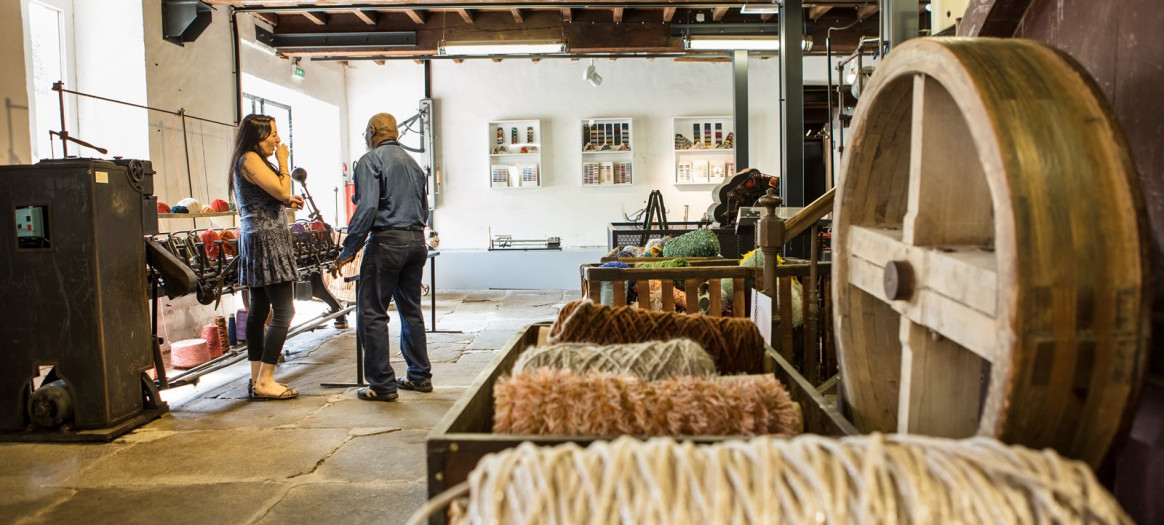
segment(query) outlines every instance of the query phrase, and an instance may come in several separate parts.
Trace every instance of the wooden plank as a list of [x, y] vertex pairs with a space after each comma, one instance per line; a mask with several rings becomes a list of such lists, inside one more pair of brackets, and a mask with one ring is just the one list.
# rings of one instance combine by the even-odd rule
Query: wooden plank
[[523, 16], [520, 9], [509, 9], [510, 12], [516, 24], [520, 24], [524, 23]]
[[421, 25], [425, 25], [425, 15], [421, 12], [417, 10], [411, 9], [406, 9], [402, 11], [416, 24]]
[[327, 21], [329, 17], [326, 13], [318, 12], [320, 13], [315, 13], [307, 11], [300, 12], [296, 12], [316, 25], [321, 26], [327, 25]]
[[349, 11], [361, 20], [367, 25], [376, 25], [377, 20], [377, 16], [374, 12], [370, 13], [359, 10], [352, 10], [354, 11]]
[[780, 321], [778, 326], [781, 342], [781, 353], [790, 363], [795, 363], [794, 355], [793, 322], [791, 287], [792, 281], [790, 277], [777, 278], [778, 304]]
[[455, 9], [454, 11], [461, 17], [462, 21], [466, 24], [474, 24], [474, 18], [470, 11], [466, 9]]
[[684, 282], [686, 305], [686, 310], [688, 314], [699, 313], [698, 298], [698, 288], [700, 281], [695, 278], [687, 278]]
[[676, 7], [667, 7], [662, 10], [662, 18], [663, 22], [670, 23], [672, 20], [676, 12]]
[[843, 416], [837, 406], [830, 402], [822, 395], [797, 372], [792, 365], [775, 350], [768, 347], [765, 354], [776, 363], [774, 374], [787, 388], [793, 400], [801, 404], [803, 411], [804, 424], [806, 432], [834, 436], [857, 435], [861, 433], [857, 427]]
[[618, 307], [625, 306], [627, 297], [627, 289], [625, 281], [617, 280], [613, 282], [613, 306]]
[[385, 60], [373, 60], [372, 62], [376, 64], [376, 65], [383, 66], [387, 63], [386, 62]]
[[879, 11], [879, 6], [875, 5], [868, 6], [857, 6], [857, 20], [863, 20], [867, 19]]
[[709, 303], [708, 315], [715, 317], [721, 317], [723, 312], [722, 303], [721, 279], [710, 279], [706, 282], [708, 283]]
[[897, 432], [919, 434], [958, 439], [972, 437], [977, 433], [983, 378], [981, 374], [984, 361], [947, 339], [935, 336], [929, 329], [905, 319], [901, 325], [902, 348], [900, 398]]
[[746, 294], [751, 293], [746, 288], [745, 280], [741, 278], [733, 278], [733, 302], [732, 309], [734, 317], [748, 317], [748, 312], [746, 312], [745, 300]]
[[661, 281], [662, 309], [665, 312], [675, 312], [674, 295], [674, 286], [672, 280], [667, 279]]
[[726, 13], [728, 12], [729, 8], [725, 7], [717, 7], [712, 9], [712, 20], [715, 22], [721, 22]]
[[614, 8], [610, 11], [612, 11], [612, 21], [617, 24], [623, 22], [624, 8], [619, 8]]
[[808, 17], [812, 20], [817, 20], [821, 18], [825, 14], [832, 9], [832, 6], [816, 6], [808, 9]]
[[651, 305], [649, 285], [649, 281], [644, 280], [636, 281], [636, 285], [637, 298], [639, 307], [647, 310], [651, 310]]
[[279, 15], [276, 13], [264, 13], [252, 12], [251, 15], [273, 27], [278, 27]]
[[562, 21], [565, 23], [572, 23], [572, 9], [568, 8], [562, 8], [561, 13]]
[[586, 298], [596, 303], [600, 303], [601, 299], [601, 282], [596, 280], [590, 280], [587, 290], [588, 292]]

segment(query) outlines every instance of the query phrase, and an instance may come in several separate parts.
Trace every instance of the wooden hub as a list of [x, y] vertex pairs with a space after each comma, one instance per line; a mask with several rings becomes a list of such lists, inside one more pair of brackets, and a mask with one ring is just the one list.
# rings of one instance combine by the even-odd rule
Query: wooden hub
[[1145, 362], [1148, 310], [1144, 288], [1147, 246], [1142, 205], [1126, 144], [1103, 99], [1080, 66], [1053, 49], [1025, 40], [937, 38], [912, 40], [896, 48], [880, 66], [863, 95], [854, 120], [853, 142], [846, 153], [834, 208], [834, 312], [844, 397], [855, 425], [863, 431], [905, 432], [954, 437], [984, 435], [1033, 447], [1049, 447], [1097, 466], [1126, 423]]

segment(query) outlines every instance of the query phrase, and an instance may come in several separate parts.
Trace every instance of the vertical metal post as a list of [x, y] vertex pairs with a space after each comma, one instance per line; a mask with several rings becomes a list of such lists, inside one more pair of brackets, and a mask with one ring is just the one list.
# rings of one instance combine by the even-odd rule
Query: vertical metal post
[[[748, 86], [748, 50], [734, 50], [732, 63], [733, 67], [733, 118], [735, 134], [734, 138], [735, 172], [750, 167], [749, 153]], [[730, 177], [733, 173], [724, 174]]]
[[783, 0], [779, 15], [780, 47], [780, 68], [783, 97], [781, 109], [782, 117], [781, 131], [783, 146], [782, 151], [781, 192], [785, 206], [799, 207], [805, 205], [804, 185], [804, 143], [803, 86], [803, 4], [803, 0]]
[[919, 0], [881, 0], [882, 4], [881, 10], [881, 22], [883, 38], [889, 41], [882, 43], [884, 52], [888, 53], [894, 47], [907, 40], [919, 36], [919, 18], [920, 4]]
[[[64, 88], [63, 81], [59, 81], [54, 84], [54, 88], [58, 91], [61, 127], [59, 136], [62, 144], [62, 158], [67, 158], [68, 138], [66, 123], [66, 116], [64, 92]], [[51, 149], [51, 133], [50, 135], [50, 151]]]

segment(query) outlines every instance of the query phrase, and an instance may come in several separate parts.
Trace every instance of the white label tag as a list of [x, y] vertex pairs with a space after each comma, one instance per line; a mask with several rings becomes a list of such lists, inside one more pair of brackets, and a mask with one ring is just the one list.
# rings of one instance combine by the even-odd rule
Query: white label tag
[[108, 184], [108, 172], [102, 171], [95, 171], [95, 182], [101, 184]]

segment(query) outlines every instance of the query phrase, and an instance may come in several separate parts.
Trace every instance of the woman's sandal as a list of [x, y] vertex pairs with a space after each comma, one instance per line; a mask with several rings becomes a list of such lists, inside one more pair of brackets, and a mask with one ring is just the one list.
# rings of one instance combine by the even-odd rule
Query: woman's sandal
[[284, 391], [277, 395], [272, 396], [268, 395], [264, 395], [256, 393], [252, 394], [251, 399], [256, 400], [284, 400], [297, 398], [299, 395], [298, 391], [287, 387]]
[[[248, 380], [248, 397], [255, 397], [254, 390], [254, 384], [253, 380]], [[287, 389], [290, 389], [289, 385], [284, 383], [277, 383]]]

